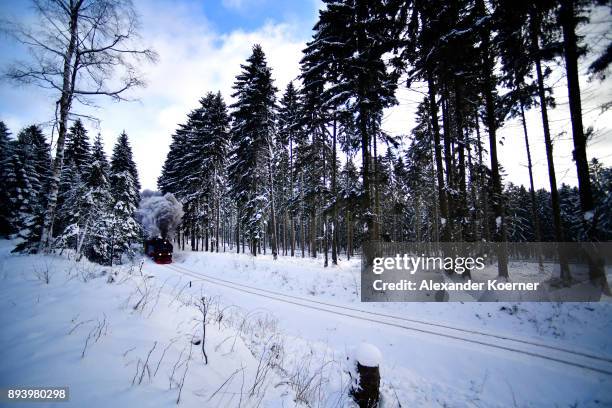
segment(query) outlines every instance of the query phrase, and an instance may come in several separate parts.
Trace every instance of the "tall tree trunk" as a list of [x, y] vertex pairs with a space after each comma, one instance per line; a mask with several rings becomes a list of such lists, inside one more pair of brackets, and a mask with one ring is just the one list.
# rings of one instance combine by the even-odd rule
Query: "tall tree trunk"
[[52, 175], [50, 180], [47, 207], [45, 212], [38, 251], [42, 252], [48, 249], [53, 234], [52, 230], [57, 202], [61, 172], [63, 164], [65, 145], [65, 141], [68, 125], [68, 118], [70, 111], [73, 98], [75, 75], [76, 71], [72, 65], [76, 54], [78, 37], [78, 22], [79, 12], [82, 1], [78, 1], [70, 4], [69, 43], [65, 53], [62, 57], [64, 59], [62, 83], [62, 94], [58, 102], [59, 108], [59, 126], [55, 157], [53, 162]]
[[311, 212], [310, 217], [311, 224], [310, 229], [310, 245], [311, 249], [310, 254], [311, 257], [316, 258], [317, 254], [317, 238], [316, 240], [317, 223], [316, 210], [313, 209]]
[[[583, 129], [581, 101], [578, 66], [577, 36], [575, 31], [577, 18], [575, 17], [574, 0], [561, 0], [560, 20], [563, 30], [564, 55], [567, 81], [569, 104], [574, 147], [573, 158], [576, 164], [581, 207], [581, 211], [584, 215], [583, 220], [595, 221], [587, 214], [594, 211], [594, 204], [589, 174], [589, 169], [586, 151], [586, 140]], [[596, 225], [587, 225], [586, 235], [589, 239], [596, 238]]]
[[[490, 34], [488, 31], [483, 33], [482, 39], [483, 59], [483, 87], [489, 142], [492, 176], [493, 190], [495, 199], [493, 208], [494, 212], [496, 228], [496, 241], [499, 242], [497, 251], [498, 265], [498, 276], [504, 278], [508, 278], [508, 265], [507, 242], [505, 219], [504, 200], [498, 159], [497, 154], [497, 124], [494, 97], [495, 84], [493, 78], [494, 62], [491, 54], [490, 45]], [[484, 17], [486, 11], [483, 0], [479, 0], [478, 5]]]
[[328, 267], [328, 248], [329, 244], [328, 233], [327, 221], [327, 217], [324, 217], [323, 222], [323, 228], [324, 238], [323, 242], [324, 250], [324, 267]]
[[347, 209], [347, 260], [351, 260], [350, 259], [353, 254], [352, 251], [352, 244], [353, 246], [352, 237], [352, 226], [351, 211]]
[[485, 101], [486, 105], [489, 139], [490, 156], [491, 162], [493, 190], [495, 199], [493, 207], [496, 227], [496, 241], [500, 243], [498, 253], [498, 276], [508, 278], [508, 272], [506, 242], [507, 241], [502, 187], [497, 152], [496, 125], [492, 91], [489, 88], [485, 90]]
[[283, 233], [283, 255], [287, 255], [288, 244], [287, 243], [287, 238], [288, 218], [288, 213], [286, 209], [285, 209], [283, 217], [283, 229], [282, 227]]
[[[587, 241], [599, 241], [597, 229], [598, 217], [595, 213], [595, 207], [590, 178], [588, 160], [586, 150], [586, 139], [583, 126], [578, 65], [578, 40], [576, 32], [577, 19], [574, 0], [561, 0], [560, 19], [563, 33], [564, 55], [570, 112], [574, 147], [573, 158], [576, 164], [580, 201], [581, 217]], [[603, 262], [599, 254], [592, 254], [588, 250], [587, 255], [589, 259], [589, 275], [591, 282], [602, 287], [606, 294], [610, 294], [610, 290], [606, 276]]]
[[450, 241], [450, 232], [448, 224], [448, 204], [444, 179], [444, 170], [442, 162], [442, 156], [440, 140], [440, 132], [438, 118], [438, 110], [436, 100], [436, 90], [433, 75], [428, 68], [427, 75], [429, 98], [429, 111], [431, 119], [431, 125], [433, 130], [436, 171], [438, 190], [438, 197], [440, 210], [442, 229], [441, 239], [444, 243]]
[[215, 239], [216, 251], [218, 254], [219, 250], [219, 241], [221, 237], [220, 236], [220, 207], [219, 199], [217, 197], [216, 210], [216, 226], [215, 231], [216, 235]]
[[[553, 146], [548, 117], [548, 109], [546, 103], [546, 97], [544, 83], [544, 78], [541, 63], [539, 56], [539, 24], [536, 20], [535, 14], [532, 14], [530, 31], [531, 43], [534, 55], [536, 55], [535, 62], [537, 82], [538, 94], [540, 105], [545, 144], [551, 196], [551, 204], [552, 208], [555, 239], [558, 243], [564, 242], [565, 240], [561, 218], [560, 202], [556, 179], [556, 174], [554, 165]], [[571, 281], [571, 275], [565, 252], [560, 246], [558, 251], [560, 266], [560, 278], [565, 282]]]
[[[236, 248], [238, 255], [240, 252], [240, 236], [241, 238], [240, 231], [240, 207], [237, 207], [236, 229]], [[244, 253], [244, 249], [243, 247], [243, 251]]]
[[191, 249], [192, 251], [196, 251], [196, 235], [195, 226], [192, 226], [191, 231]]
[[301, 246], [302, 258], [306, 257], [305, 256], [305, 228], [304, 224], [305, 222], [304, 199], [304, 176], [302, 171], [300, 174], [301, 179], [300, 188], [300, 214], [301, 212], [300, 223]]
[[334, 115], [333, 125], [332, 156], [332, 192], [334, 204], [333, 203], [332, 225], [331, 224], [332, 232], [332, 263], [337, 266], [338, 260], [338, 212], [337, 175], [337, 122]]
[[523, 103], [520, 101], [521, 119], [523, 129], [528, 163], [528, 168], [530, 188], [531, 212], [535, 238], [538, 243], [537, 253], [538, 257], [538, 262], [540, 271], [543, 271], [543, 261], [541, 252], [539, 247], [539, 243], [541, 240], [541, 236], [539, 219], [537, 213], [536, 198], [533, 177], [533, 170], [529, 140], [525, 117]]
[[375, 208], [374, 219], [374, 240], [380, 240], [381, 220], [380, 202], [380, 198], [379, 173], [378, 156], [377, 149], [377, 136], [373, 135], [372, 139], [373, 145], [373, 151], [374, 181], [373, 185], [374, 191], [374, 204]]
[[366, 117], [367, 113], [365, 108], [360, 107], [360, 112], [358, 124], [359, 131], [361, 138], [362, 170], [363, 188], [364, 192], [362, 205], [366, 220], [366, 224], [368, 231], [371, 240], [375, 240], [375, 232], [373, 222], [374, 222], [373, 218], [371, 202], [370, 167], [370, 150], [369, 152], [370, 141]]
[[466, 168], [465, 151], [467, 143], [467, 132], [464, 131], [464, 124], [462, 108], [461, 89], [461, 85], [457, 83], [457, 78], [455, 78], [454, 85], [454, 92], [455, 96], [454, 103], [454, 112], [456, 124], [458, 158], [459, 176], [458, 174], [459, 196], [456, 205], [457, 205], [458, 225], [459, 241], [463, 241], [464, 237], [463, 229], [467, 215], [467, 201], [466, 178]]
[[[293, 136], [290, 132], [289, 142], [290, 154], [290, 195], [293, 203], [294, 193], [294, 179], [293, 156]], [[295, 256], [295, 243], [296, 239], [295, 228], [295, 219], [293, 211], [291, 211], [290, 225], [291, 231], [290, 235], [291, 245], [291, 257]]]
[[537, 242], [541, 241], [541, 237], [540, 226], [539, 220], [537, 216], [537, 204], [535, 193], [533, 173], [533, 168], [530, 147], [529, 139], [525, 116], [523, 103], [521, 101], [520, 105], [521, 119], [524, 135], [525, 145], [527, 157], [528, 165], [528, 169], [530, 188], [531, 209], [534, 226], [534, 232], [535, 238]]
[[478, 180], [480, 191], [480, 197], [482, 209], [482, 233], [486, 242], [491, 242], [491, 237], [489, 225], [489, 214], [488, 191], [486, 184], [486, 177], [485, 168], [483, 160], [483, 151], [480, 131], [478, 110], [476, 110], [475, 117], [477, 140], [477, 148], [479, 169], [478, 176]]
[[[440, 241], [440, 230], [439, 221], [440, 215], [439, 204], [439, 200], [434, 200], [434, 216], [433, 223], [429, 226], [432, 230], [430, 235], [435, 243]], [[432, 161], [432, 169], [437, 178], [437, 167], [435, 161], [435, 151], [434, 142], [435, 141], [431, 140], [430, 152], [430, 156]], [[431, 122], [428, 125], [428, 131], [432, 134], [431, 126]], [[402, 232], [399, 239], [401, 242], [402, 238], [403, 232]]]

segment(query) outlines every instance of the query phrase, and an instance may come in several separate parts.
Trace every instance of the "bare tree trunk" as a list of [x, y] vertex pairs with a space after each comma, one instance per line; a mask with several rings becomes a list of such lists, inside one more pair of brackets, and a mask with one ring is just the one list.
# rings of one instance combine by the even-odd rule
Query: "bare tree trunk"
[[[521, 114], [521, 118], [524, 134], [528, 165], [530, 188], [531, 210], [535, 236], [535, 240], [539, 243], [541, 240], [541, 236], [539, 219], [537, 214], [536, 199], [533, 177], [533, 170], [530, 149], [528, 134], [524, 112], [524, 107], [522, 101], [520, 104]], [[538, 262], [541, 272], [543, 269], [543, 261], [541, 252], [538, 247]]]
[[271, 234], [270, 241], [273, 258], [275, 260], [277, 259], [278, 251], [278, 247], [276, 225], [276, 215], [275, 208], [274, 189], [273, 174], [272, 165], [271, 161], [273, 156], [272, 148], [271, 145], [269, 151], [270, 157], [268, 163], [268, 174], [270, 193], [270, 204]]
[[442, 98], [441, 96], [442, 108], [443, 140], [444, 146], [444, 159], [446, 170], [447, 199], [448, 213], [448, 218], [447, 220], [449, 239], [451, 241], [455, 240], [455, 217], [457, 216], [456, 211], [455, 194], [452, 193], [455, 191], [455, 180], [453, 160], [453, 136], [450, 127], [450, 122], [448, 89], [445, 83], [442, 83]]
[[220, 236], [219, 232], [220, 226], [220, 203], [219, 194], [217, 190], [217, 170], [215, 167], [215, 177], [214, 182], [215, 190], [214, 188], [215, 204], [215, 242], [215, 246], [216, 248], [215, 250], [218, 254], [219, 250], [219, 242]]
[[[294, 197], [294, 179], [293, 156], [293, 136], [291, 133], [289, 138], [290, 160], [290, 193], [292, 201]], [[291, 230], [290, 233], [291, 257], [295, 256], [295, 241], [296, 239], [294, 217], [293, 211], [291, 211], [290, 218], [290, 226]]]
[[366, 119], [366, 114], [360, 107], [360, 112], [358, 124], [361, 140], [362, 168], [363, 190], [364, 191], [362, 204], [366, 220], [366, 225], [371, 239], [376, 239], [373, 224], [373, 220], [370, 189], [371, 188], [370, 181], [370, 153], [369, 149], [370, 141]]
[[[578, 39], [576, 33], [577, 18], [575, 9], [574, 0], [561, 0], [560, 21], [563, 31], [564, 54], [573, 140], [574, 147], [573, 158], [576, 164], [583, 227], [588, 241], [595, 241], [599, 240], [598, 231], [598, 216], [595, 212], [595, 207], [590, 178], [588, 160], [586, 150], [586, 140], [582, 120], [582, 113], [578, 66]], [[610, 289], [607, 280], [602, 260], [598, 254], [593, 254], [594, 256], [589, 255], [589, 275], [591, 282], [601, 286], [606, 294], [610, 294]]]
[[295, 246], [296, 240], [294, 216], [291, 213], [290, 224], [290, 236], [291, 252], [291, 256], [294, 257], [295, 255]]
[[316, 211], [312, 209], [310, 219], [311, 223], [310, 232], [310, 245], [311, 249], [310, 254], [311, 257], [316, 258], [317, 254], [317, 241], [316, 237], [317, 227]]
[[324, 217], [323, 222], [324, 244], [323, 242], [324, 248], [324, 267], [328, 267], [328, 249], [329, 243], [328, 234], [327, 219], [328, 218]]
[[[538, 90], [546, 152], [551, 198], [555, 239], [558, 243], [565, 241], [561, 219], [560, 202], [556, 179], [556, 174], [554, 165], [553, 146], [549, 125], [544, 84], [544, 80], [539, 52], [539, 39], [537, 23], [532, 21], [531, 34], [531, 45], [536, 55], [535, 62]], [[560, 248], [558, 252], [560, 265], [560, 278], [567, 283], [571, 280], [571, 274], [567, 260], [564, 251]], [[533, 21], [536, 16], [532, 16]]]
[[480, 197], [483, 215], [482, 218], [482, 231], [485, 241], [490, 242], [491, 240], [491, 236], [489, 226], [489, 212], [488, 193], [486, 183], [486, 176], [483, 158], [483, 151], [480, 131], [478, 111], [476, 112], [475, 117], [477, 140], [477, 148], [479, 169], [478, 178], [480, 193]]
[[305, 256], [305, 228], [304, 224], [305, 220], [304, 207], [304, 192], [303, 188], [304, 180], [303, 172], [299, 175], [301, 176], [300, 191], [300, 197], [301, 217], [300, 221], [301, 239], [301, 246], [302, 258], [306, 257]]
[[[495, 84], [492, 77], [494, 66], [494, 62], [491, 55], [490, 44], [490, 33], [485, 32], [482, 39], [483, 45], [483, 66], [484, 82], [483, 87], [489, 142], [492, 176], [493, 189], [495, 198], [494, 207], [494, 211], [496, 227], [496, 241], [499, 242], [497, 253], [498, 263], [498, 276], [508, 279], [508, 261], [504, 203], [503, 193], [497, 153], [497, 136], [496, 138], [497, 125], [495, 108], [493, 94], [495, 88]], [[477, 5], [484, 17], [486, 11], [483, 0], [479, 0]]]
[[338, 260], [338, 212], [337, 175], [337, 122], [334, 115], [333, 128], [332, 155], [332, 193], [334, 202], [332, 220], [331, 229], [332, 227], [332, 263], [337, 266]]
[[462, 109], [461, 87], [456, 78], [454, 84], [454, 91], [455, 95], [454, 102], [454, 112], [456, 124], [457, 139], [458, 161], [459, 173], [458, 177], [459, 191], [459, 196], [456, 204], [457, 208], [458, 229], [458, 241], [464, 241], [464, 225], [467, 218], [467, 200], [466, 177], [466, 163], [465, 152], [467, 144], [467, 136], [464, 130], [464, 121]]
[[77, 43], [78, 23], [79, 9], [83, 1], [77, 1], [73, 5], [71, 1], [69, 32], [70, 40], [64, 56], [62, 92], [59, 102], [59, 126], [55, 157], [53, 162], [52, 175], [50, 181], [47, 207], [44, 218], [41, 234], [41, 238], [38, 250], [42, 252], [48, 249], [53, 234], [52, 229], [57, 201], [65, 147], [65, 138], [67, 131], [68, 123], [68, 117], [73, 99], [74, 81], [72, 62], [76, 52]]
[[374, 181], [373, 185], [374, 191], [374, 205], [375, 209], [374, 220], [374, 240], [380, 240], [381, 219], [380, 202], [380, 197], [379, 192], [380, 188], [379, 183], [379, 176], [377, 146], [377, 136], [373, 135], [372, 139], [373, 145], [373, 155], [374, 177]]
[[282, 254], [286, 256], [287, 254], [287, 246], [288, 248], [287, 241], [287, 234], [288, 216], [287, 211], [286, 209], [283, 213], [282, 234], [283, 237], [282, 242], [282, 246], [283, 246], [282, 250]]
[[[237, 210], [236, 229], [236, 245], [237, 253], [240, 253], [240, 227], [240, 209], [238, 206]], [[243, 248], [243, 254], [244, 252], [244, 246]]]
[[441, 239], [444, 243], [450, 241], [450, 232], [448, 226], [448, 205], [444, 179], [444, 170], [442, 162], [442, 157], [440, 141], [440, 132], [438, 120], [438, 110], [435, 98], [436, 92], [432, 73], [429, 69], [427, 73], [428, 80], [429, 102], [429, 111], [431, 119], [431, 125], [433, 130], [436, 171], [438, 190], [438, 196], [441, 216], [442, 230]]

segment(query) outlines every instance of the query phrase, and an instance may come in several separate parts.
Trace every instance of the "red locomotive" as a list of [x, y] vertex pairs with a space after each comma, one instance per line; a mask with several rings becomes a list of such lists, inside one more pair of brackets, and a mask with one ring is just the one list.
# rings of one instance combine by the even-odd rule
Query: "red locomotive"
[[156, 263], [161, 264], [168, 264], [172, 262], [172, 258], [173, 246], [167, 239], [161, 238], [153, 238], [145, 241], [144, 246], [144, 251], [146, 255], [151, 257]]

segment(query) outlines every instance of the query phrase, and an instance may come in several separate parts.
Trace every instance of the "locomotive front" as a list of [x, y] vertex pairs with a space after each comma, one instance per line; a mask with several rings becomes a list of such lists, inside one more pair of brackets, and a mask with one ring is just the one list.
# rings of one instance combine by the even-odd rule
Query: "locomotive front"
[[172, 262], [172, 257], [173, 247], [171, 243], [166, 239], [160, 238], [153, 238], [145, 241], [145, 254], [153, 259], [156, 263], [161, 264], [168, 264]]

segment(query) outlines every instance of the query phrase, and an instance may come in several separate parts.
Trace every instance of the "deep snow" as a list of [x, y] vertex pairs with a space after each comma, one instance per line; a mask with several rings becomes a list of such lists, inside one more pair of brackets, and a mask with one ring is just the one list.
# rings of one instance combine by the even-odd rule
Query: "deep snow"
[[[176, 404], [182, 380], [180, 406], [351, 406], [348, 397], [350, 359], [355, 347], [365, 342], [379, 349], [384, 407], [407, 406], [483, 407], [612, 406], [612, 380], [610, 376], [531, 357], [308, 309], [191, 278], [171, 268], [145, 261], [110, 269], [57, 256], [23, 256], [9, 254], [15, 242], [0, 242], [0, 386], [39, 385], [70, 385], [71, 406], [105, 407], [112, 406], [166, 407]], [[323, 268], [320, 260], [281, 257], [275, 262], [268, 256], [254, 258], [244, 254], [176, 253], [174, 266], [248, 285], [352, 307], [538, 341], [612, 357], [612, 310], [609, 303], [380, 303], [359, 303], [359, 260], [343, 261], [337, 267]], [[210, 364], [205, 365], [200, 343], [202, 335], [202, 296], [207, 310], [205, 350]]]

